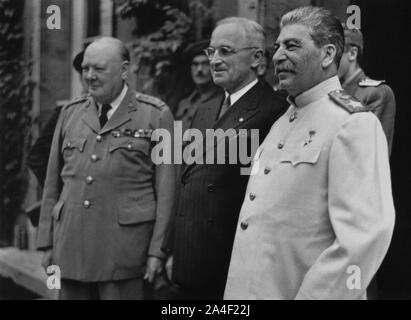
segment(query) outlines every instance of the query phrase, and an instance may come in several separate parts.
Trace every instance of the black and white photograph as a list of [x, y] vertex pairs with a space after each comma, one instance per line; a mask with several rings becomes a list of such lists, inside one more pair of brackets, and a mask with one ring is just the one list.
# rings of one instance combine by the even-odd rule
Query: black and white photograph
[[403, 0], [0, 0], [0, 300], [125, 300], [156, 301], [149, 313], [162, 317], [200, 318], [210, 316], [247, 318], [256, 314], [255, 300], [411, 300], [411, 174], [409, 86], [411, 13]]

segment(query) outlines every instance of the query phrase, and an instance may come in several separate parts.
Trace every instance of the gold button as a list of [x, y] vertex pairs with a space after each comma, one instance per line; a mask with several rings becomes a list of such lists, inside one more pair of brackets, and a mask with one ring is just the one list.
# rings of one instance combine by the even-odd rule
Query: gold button
[[72, 145], [73, 144], [69, 141], [67, 144], [68, 147], [71, 147]]
[[132, 150], [132, 145], [130, 144], [128, 144], [127, 147], [129, 150]]
[[241, 123], [244, 122], [244, 118], [240, 117], [242, 118], [240, 118], [237, 120]]
[[284, 142], [282, 141], [278, 143], [277, 147], [278, 149], [282, 149], [284, 146]]
[[88, 184], [92, 184], [94, 180], [93, 177], [89, 176], [86, 178], [86, 183]]
[[83, 202], [83, 206], [87, 209], [90, 208], [91, 204], [92, 203], [88, 200], [86, 200]]
[[93, 154], [91, 157], [92, 162], [97, 162], [99, 159], [97, 155]]
[[254, 193], [250, 193], [249, 197], [251, 201], [255, 200], [256, 196]]
[[241, 222], [240, 226], [242, 230], [246, 230], [248, 227], [248, 223], [244, 222]]
[[102, 142], [103, 139], [101, 135], [98, 135], [96, 138], [97, 142]]

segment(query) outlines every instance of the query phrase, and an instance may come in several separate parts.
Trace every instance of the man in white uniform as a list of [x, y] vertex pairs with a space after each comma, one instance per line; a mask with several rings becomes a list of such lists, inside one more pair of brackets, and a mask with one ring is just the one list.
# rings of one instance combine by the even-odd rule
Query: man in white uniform
[[337, 76], [338, 67], [344, 48], [344, 33], [340, 23], [327, 9], [312, 7], [302, 7], [287, 13], [281, 20], [281, 31], [275, 45], [276, 49], [273, 60], [281, 89], [288, 90], [290, 106], [288, 110], [274, 125], [256, 155], [254, 167], [257, 173], [250, 177], [237, 228], [225, 292], [225, 299], [365, 299], [368, 285], [383, 260], [391, 239], [395, 215], [392, 197], [387, 142], [379, 120], [356, 100], [343, 92]]

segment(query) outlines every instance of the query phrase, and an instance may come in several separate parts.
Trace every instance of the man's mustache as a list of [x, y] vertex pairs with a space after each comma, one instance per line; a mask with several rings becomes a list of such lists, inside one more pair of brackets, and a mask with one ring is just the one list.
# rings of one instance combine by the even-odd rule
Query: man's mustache
[[278, 73], [283, 72], [288, 72], [295, 73], [295, 71], [293, 67], [289, 65], [283, 64], [284, 65], [279, 65], [275, 66], [275, 74], [278, 75]]

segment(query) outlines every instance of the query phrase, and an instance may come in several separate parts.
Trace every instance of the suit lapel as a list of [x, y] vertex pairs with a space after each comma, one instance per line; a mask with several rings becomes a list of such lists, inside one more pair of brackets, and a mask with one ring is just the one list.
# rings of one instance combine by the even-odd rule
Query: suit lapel
[[133, 92], [130, 88], [127, 92], [123, 100], [119, 106], [115, 111], [104, 127], [100, 130], [100, 134], [103, 134], [112, 130], [113, 130], [127, 122], [131, 120], [130, 114], [129, 116], [130, 111], [135, 111], [135, 107], [133, 103], [132, 104]]
[[[222, 129], [225, 131], [231, 128], [235, 129], [244, 125], [259, 112], [258, 106], [263, 96], [264, 92], [262, 85], [259, 82], [253, 87], [235, 103], [230, 108], [221, 118], [216, 121], [217, 116], [219, 113], [221, 104], [223, 100], [221, 98], [220, 104], [216, 105], [214, 102], [213, 106], [209, 105], [209, 108], [204, 110], [203, 116], [199, 119], [199, 123], [204, 123], [204, 129], [202, 130], [199, 128], [203, 134], [203, 138], [206, 139], [206, 129]], [[195, 162], [199, 160], [207, 151], [216, 146], [223, 137], [220, 137], [212, 146], [205, 148], [206, 144], [202, 141], [204, 147], [202, 155], [197, 156], [193, 164], [186, 166], [183, 172], [183, 176], [191, 167], [195, 166]]]
[[[259, 112], [258, 105], [263, 95], [263, 90], [262, 86], [259, 82], [253, 87], [236, 102], [229, 109], [214, 125], [211, 129], [221, 129], [225, 131], [229, 129], [236, 129], [239, 127], [243, 126], [253, 117]], [[220, 141], [224, 136], [217, 140], [215, 144], [203, 151], [206, 152], [210, 149], [215, 147]]]
[[212, 128], [215, 129], [220, 128], [224, 130], [231, 128], [237, 128], [243, 124], [258, 111], [257, 107], [261, 99], [263, 94], [263, 90], [262, 86], [259, 82], [253, 87], [229, 108], [229, 109], [221, 118], [217, 120]]
[[219, 94], [216, 98], [205, 101], [198, 109], [197, 118], [193, 124], [195, 128], [199, 130], [204, 134], [206, 130], [212, 128], [215, 123], [218, 114], [222, 103], [224, 99], [224, 94]]
[[[199, 106], [198, 110], [193, 122], [193, 128], [200, 130], [202, 134], [202, 137], [205, 137], [206, 130], [212, 128], [215, 123], [217, 117], [224, 99], [224, 95], [222, 91], [216, 91], [218, 92], [216, 97], [208, 100], [203, 103]], [[185, 165], [182, 174], [183, 176], [187, 170], [191, 167], [195, 165], [195, 164]], [[203, 151], [205, 146], [203, 138], [202, 141], [196, 142], [199, 144], [203, 144]]]

